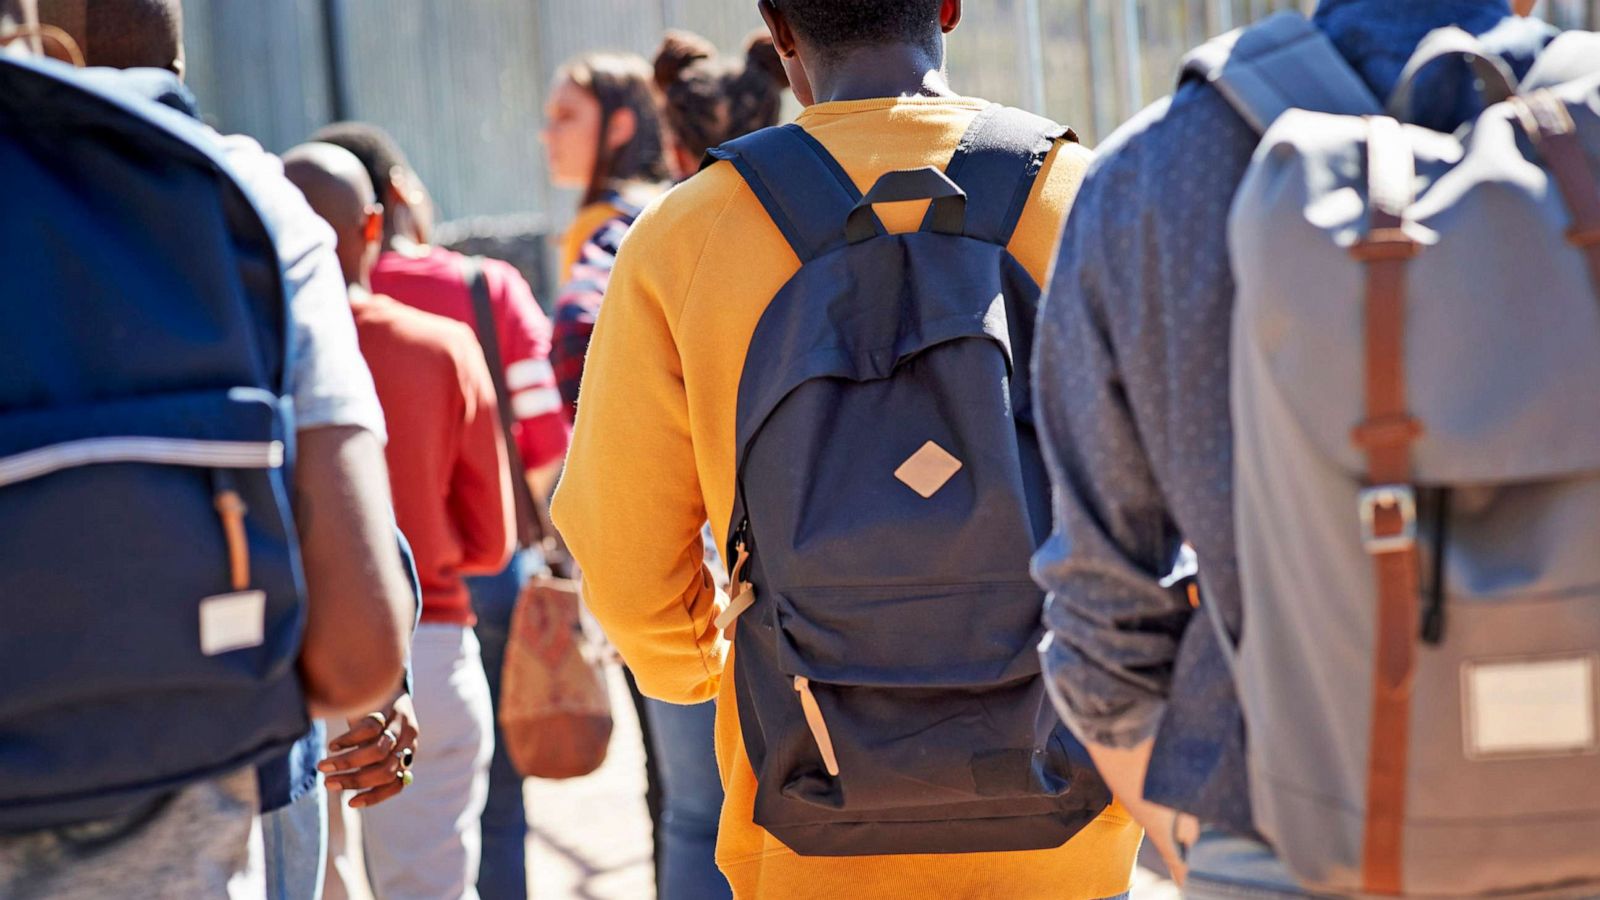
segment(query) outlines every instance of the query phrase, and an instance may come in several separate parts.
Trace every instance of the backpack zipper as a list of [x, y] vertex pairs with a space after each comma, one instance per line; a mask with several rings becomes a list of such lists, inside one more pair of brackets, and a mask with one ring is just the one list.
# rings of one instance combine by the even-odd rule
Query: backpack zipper
[[729, 574], [729, 603], [717, 616], [714, 621], [715, 627], [722, 631], [725, 638], [730, 641], [734, 639], [736, 623], [739, 617], [754, 605], [756, 597], [753, 586], [744, 576], [749, 567], [750, 557], [748, 538], [749, 522], [747, 516], [741, 523], [734, 536], [734, 550], [735, 560]]
[[1421, 639], [1429, 645], [1436, 646], [1442, 643], [1445, 627], [1445, 584], [1446, 580], [1445, 555], [1452, 490], [1448, 488], [1440, 488], [1433, 492], [1433, 536], [1432, 581], [1421, 619]]
[[279, 441], [218, 441], [195, 439], [118, 436], [81, 439], [42, 447], [0, 459], [0, 487], [21, 483], [68, 469], [98, 464], [131, 463], [203, 467], [217, 469], [244, 468], [281, 468], [284, 464], [284, 444]]
[[250, 559], [245, 519], [248, 509], [236, 487], [232, 473], [226, 470], [214, 470], [213, 474], [215, 486], [214, 505], [221, 521], [228, 552], [231, 588], [235, 592], [242, 592], [250, 587]]
[[807, 677], [796, 675], [794, 679], [794, 688], [798, 692], [802, 708], [809, 728], [822, 757], [826, 769], [830, 776], [837, 777], [840, 771], [830, 734], [819, 706], [810, 687], [810, 682]]

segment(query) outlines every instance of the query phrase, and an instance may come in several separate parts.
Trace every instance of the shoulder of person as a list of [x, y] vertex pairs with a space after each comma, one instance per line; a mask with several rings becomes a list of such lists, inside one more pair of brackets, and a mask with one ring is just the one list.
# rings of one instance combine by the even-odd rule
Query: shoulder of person
[[630, 242], [656, 239], [656, 235], [672, 235], [673, 244], [685, 248], [693, 246], [684, 239], [691, 234], [705, 234], [716, 226], [719, 215], [739, 192], [750, 193], [744, 181], [729, 162], [717, 162], [659, 196], [642, 211], [629, 231]]
[[466, 348], [482, 355], [475, 332], [470, 326], [456, 320], [412, 307], [391, 298], [383, 298], [383, 314], [376, 322], [415, 360], [435, 360], [455, 366]]
[[255, 140], [245, 135], [224, 135], [212, 132], [229, 173], [245, 192], [271, 231], [282, 260], [292, 262], [319, 248], [332, 249], [336, 243], [334, 232], [311, 208], [300, 191], [287, 178], [280, 158], [268, 152]]

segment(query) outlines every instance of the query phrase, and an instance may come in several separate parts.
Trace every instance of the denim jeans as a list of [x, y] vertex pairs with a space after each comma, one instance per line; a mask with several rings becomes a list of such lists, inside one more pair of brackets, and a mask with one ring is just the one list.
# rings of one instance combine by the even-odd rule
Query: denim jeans
[[646, 707], [651, 726], [653, 746], [661, 773], [663, 798], [658, 894], [661, 900], [716, 900], [731, 897], [731, 889], [715, 864], [715, 849], [723, 792], [714, 752], [715, 701], [683, 707], [650, 698]]
[[1184, 897], [1196, 900], [1298, 900], [1317, 896], [1301, 889], [1271, 848], [1257, 841], [1206, 828], [1187, 855], [1189, 871]]
[[270, 900], [300, 900], [322, 897], [327, 851], [327, 828], [326, 790], [319, 777], [315, 788], [288, 805], [261, 816], [267, 887], [266, 897]]
[[[477, 887], [482, 900], [526, 900], [528, 877], [526, 866], [527, 814], [524, 804], [523, 781], [505, 750], [497, 714], [494, 726], [495, 751], [490, 765], [488, 797], [482, 816], [482, 858]], [[502, 669], [513, 611], [522, 585], [540, 565], [535, 550], [514, 555], [506, 570], [496, 575], [466, 579], [478, 621], [476, 631], [481, 647], [482, 660], [495, 710], [499, 708]]]

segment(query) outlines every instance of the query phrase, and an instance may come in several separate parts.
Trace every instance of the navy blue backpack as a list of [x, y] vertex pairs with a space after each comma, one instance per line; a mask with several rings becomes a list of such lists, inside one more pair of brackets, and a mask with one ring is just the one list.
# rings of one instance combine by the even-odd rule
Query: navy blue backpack
[[288, 494], [293, 429], [285, 390], [289, 350], [286, 291], [273, 236], [244, 187], [230, 173], [213, 134], [181, 113], [117, 90], [103, 74], [79, 73], [47, 61], [0, 60], [0, 423], [0, 832], [27, 831], [126, 813], [189, 783], [280, 755], [309, 729], [296, 665], [306, 610]]
[[[825, 149], [797, 125], [768, 129], [711, 151], [737, 168], [803, 264], [772, 301], [755, 329], [741, 381], [737, 414], [737, 490], [727, 558], [734, 561], [734, 599], [719, 623], [733, 630], [738, 713], [758, 785], [754, 819], [799, 854], [828, 856], [1006, 851], [1059, 847], [1106, 808], [1111, 795], [1047, 699], [1037, 656], [1044, 596], [1029, 576], [1030, 555], [1050, 530], [1049, 486], [1034, 432], [1028, 377], [1039, 286], [1006, 248], [1047, 155], [1071, 131], [1030, 114], [995, 106], [979, 114], [944, 173], [932, 168], [886, 173], [864, 197]], [[875, 203], [933, 200], [921, 231], [890, 236], [872, 209]]]

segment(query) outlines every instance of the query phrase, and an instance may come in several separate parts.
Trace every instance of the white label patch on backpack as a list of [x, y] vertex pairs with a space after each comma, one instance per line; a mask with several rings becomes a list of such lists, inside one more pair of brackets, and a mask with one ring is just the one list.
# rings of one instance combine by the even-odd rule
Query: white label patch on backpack
[[938, 492], [962, 467], [962, 462], [936, 443], [930, 440], [900, 466], [894, 473], [896, 478], [926, 499]]
[[264, 641], [266, 597], [264, 592], [256, 590], [214, 596], [203, 599], [200, 604], [200, 642], [202, 653], [207, 656], [214, 656], [233, 651], [260, 646]]
[[1600, 728], [1597, 724], [1596, 659], [1595, 655], [1511, 661], [1468, 663], [1463, 666], [1462, 677], [1466, 754], [1472, 759], [1580, 754], [1600, 750]]

